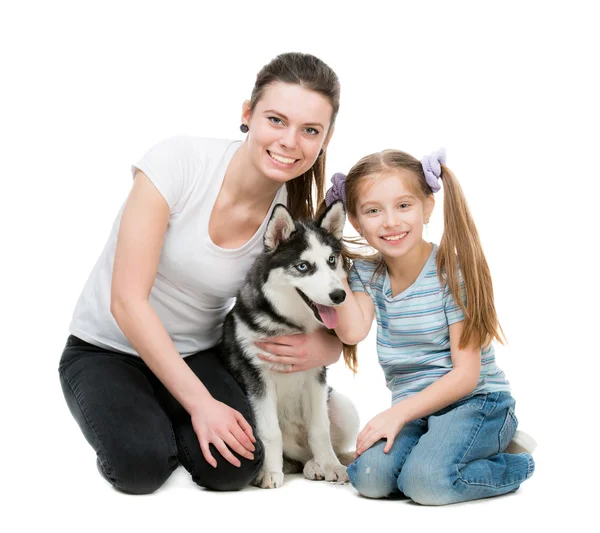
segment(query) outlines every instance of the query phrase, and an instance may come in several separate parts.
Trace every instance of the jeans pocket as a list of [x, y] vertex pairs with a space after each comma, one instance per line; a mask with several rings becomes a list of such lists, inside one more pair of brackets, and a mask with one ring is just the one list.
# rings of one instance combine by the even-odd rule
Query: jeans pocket
[[507, 414], [499, 434], [499, 453], [504, 451], [508, 446], [514, 435], [516, 431], [518, 423], [513, 406], [507, 409]]

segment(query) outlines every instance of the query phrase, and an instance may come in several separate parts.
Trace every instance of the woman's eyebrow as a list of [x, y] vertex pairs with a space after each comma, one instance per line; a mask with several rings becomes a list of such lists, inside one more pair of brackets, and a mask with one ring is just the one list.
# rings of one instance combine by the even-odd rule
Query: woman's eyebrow
[[[275, 110], [265, 110], [264, 113], [266, 114], [270, 113], [271, 114], [275, 114], [287, 121], [289, 120], [287, 116], [282, 113]], [[318, 126], [323, 129], [324, 129], [324, 127], [321, 123], [315, 122], [310, 122], [303, 124], [306, 126]]]

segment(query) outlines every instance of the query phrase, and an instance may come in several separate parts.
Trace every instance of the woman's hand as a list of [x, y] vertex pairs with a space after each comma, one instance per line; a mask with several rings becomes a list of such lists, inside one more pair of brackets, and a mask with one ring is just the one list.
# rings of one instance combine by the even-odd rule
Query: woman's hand
[[240, 461], [231, 453], [230, 449], [250, 460], [254, 459], [253, 451], [255, 451], [254, 442], [256, 442], [250, 425], [239, 412], [212, 397], [209, 402], [199, 407], [191, 413], [192, 424], [199, 441], [202, 452], [207, 462], [216, 468], [218, 464], [211, 453], [208, 445], [212, 443], [225, 459], [236, 467], [241, 467]]
[[396, 405], [384, 411], [371, 419], [368, 423], [358, 435], [356, 445], [355, 458], [362, 454], [374, 444], [380, 440], [385, 438], [387, 442], [383, 453], [388, 453], [392, 446], [395, 438], [404, 425], [404, 418], [396, 407], [400, 404]]
[[258, 355], [260, 359], [278, 365], [289, 365], [280, 368], [279, 372], [297, 372], [332, 364], [338, 361], [343, 346], [340, 340], [322, 327], [311, 333], [281, 336], [254, 343], [266, 353]]

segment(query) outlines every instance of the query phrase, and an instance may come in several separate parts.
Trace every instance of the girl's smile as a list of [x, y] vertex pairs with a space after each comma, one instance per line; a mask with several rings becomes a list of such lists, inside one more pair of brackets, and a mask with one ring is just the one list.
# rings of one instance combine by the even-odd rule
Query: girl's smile
[[398, 245], [398, 244], [402, 243], [403, 239], [408, 235], [408, 232], [404, 232], [402, 233], [390, 234], [382, 236], [381, 239], [393, 245]]
[[373, 248], [381, 252], [384, 256], [391, 257], [405, 256], [421, 246], [424, 221], [428, 218], [433, 208], [432, 199], [418, 197], [411, 186], [414, 176], [409, 170], [398, 169], [381, 175], [369, 177], [360, 186], [358, 195], [359, 199], [356, 219], [353, 222], [356, 228]]

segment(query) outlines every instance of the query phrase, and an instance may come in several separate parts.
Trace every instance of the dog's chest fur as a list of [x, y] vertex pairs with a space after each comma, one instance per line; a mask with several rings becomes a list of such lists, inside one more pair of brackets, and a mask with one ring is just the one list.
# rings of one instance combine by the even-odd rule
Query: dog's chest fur
[[[300, 372], [282, 374], [281, 370], [287, 370], [287, 365], [272, 364], [259, 358], [258, 353], [265, 353], [253, 343], [260, 339], [260, 334], [247, 326], [243, 321], [235, 319], [236, 341], [244, 358], [237, 359], [241, 371], [239, 376], [249, 390], [251, 401], [253, 396], [262, 396], [264, 386], [274, 387], [277, 399], [277, 414], [284, 441], [284, 450], [290, 457], [301, 459], [293, 450], [307, 447], [308, 431], [306, 425], [310, 413], [306, 412], [307, 404], [303, 402], [310, 387], [310, 382], [319, 381], [324, 384], [326, 369], [322, 367]], [[299, 332], [282, 326], [278, 334], [283, 335], [293, 334]], [[259, 374], [261, 379], [253, 379], [249, 372], [250, 367]]]
[[284, 454], [293, 459], [305, 461], [311, 458], [305, 453], [309, 449], [308, 438], [308, 423], [310, 416], [306, 402], [301, 402], [306, 395], [309, 380], [317, 380], [321, 369], [314, 369], [300, 373], [288, 374], [283, 374], [266, 368], [263, 373], [275, 386], [277, 393], [277, 414], [283, 440], [283, 448]]

